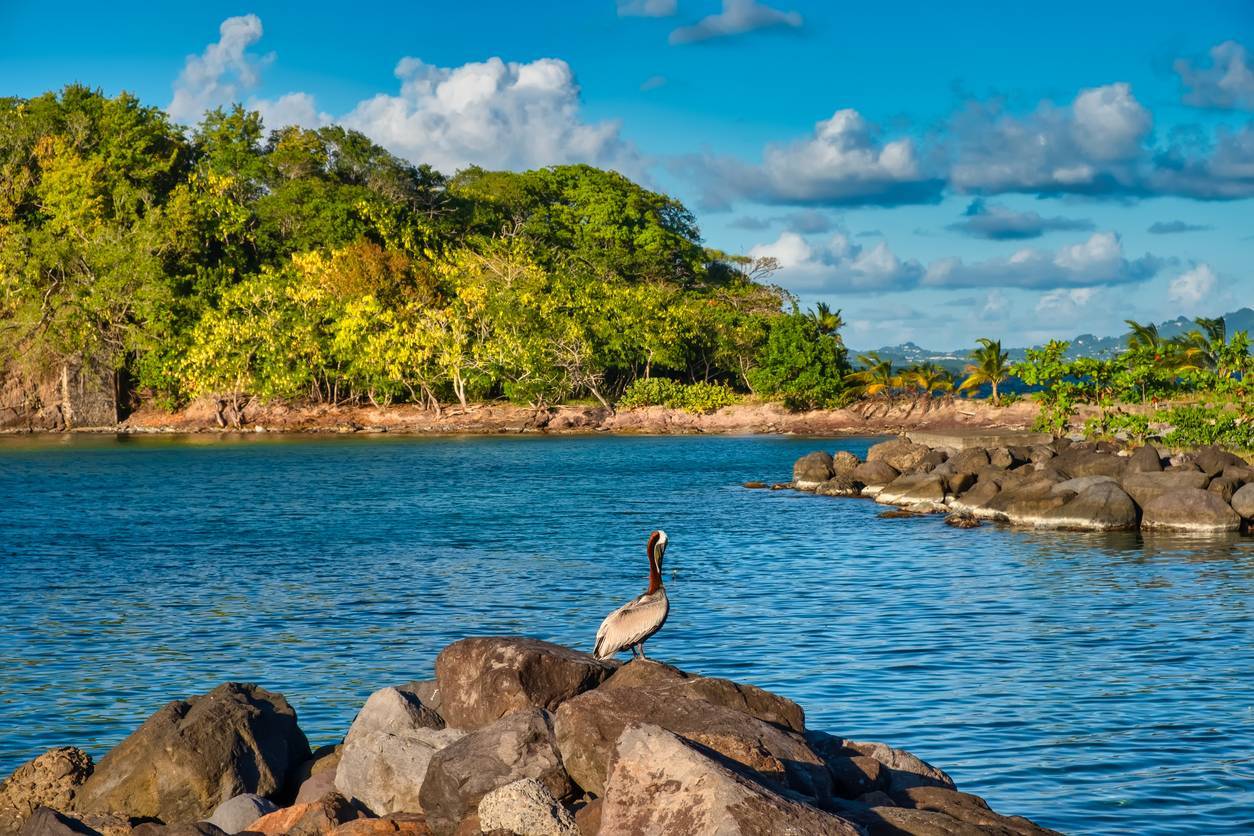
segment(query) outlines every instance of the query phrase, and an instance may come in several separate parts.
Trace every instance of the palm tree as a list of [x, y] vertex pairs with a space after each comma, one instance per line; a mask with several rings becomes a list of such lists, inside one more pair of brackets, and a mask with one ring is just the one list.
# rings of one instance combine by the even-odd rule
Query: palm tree
[[839, 342], [843, 342], [838, 332], [845, 325], [840, 308], [834, 311], [824, 302], [818, 302], [815, 310], [808, 311], [807, 315], [814, 323], [822, 335], [834, 337]]
[[951, 392], [954, 388], [953, 374], [946, 369], [932, 362], [928, 361], [917, 365], [902, 373], [903, 379], [908, 379], [925, 395], [929, 397], [935, 392]]
[[1132, 329], [1127, 338], [1128, 349], [1136, 349], [1140, 348], [1150, 350], [1156, 355], [1161, 355], [1165, 342], [1159, 333], [1157, 325], [1152, 323], [1144, 324], [1129, 319], [1124, 322]]
[[980, 347], [971, 352], [972, 363], [966, 366], [965, 371], [968, 376], [959, 387], [960, 391], [970, 390], [986, 383], [991, 385], [991, 397], [993, 405], [999, 405], [999, 385], [1010, 376], [1010, 367], [1008, 361], [1008, 353], [1002, 350], [1000, 340], [996, 341], [986, 338], [979, 338]]
[[1172, 340], [1171, 344], [1176, 353], [1177, 369], [1188, 370], [1218, 372], [1221, 364], [1221, 356], [1226, 343], [1226, 323], [1221, 317], [1216, 319], [1197, 318], [1193, 321], [1200, 326], [1202, 330], [1194, 329]]
[[847, 374], [845, 380], [853, 385], [854, 392], [863, 397], [870, 398], [883, 395], [891, 399], [892, 390], [900, 384], [900, 378], [894, 374], [891, 360], [880, 357], [875, 351], [857, 357], [861, 367], [858, 371]]

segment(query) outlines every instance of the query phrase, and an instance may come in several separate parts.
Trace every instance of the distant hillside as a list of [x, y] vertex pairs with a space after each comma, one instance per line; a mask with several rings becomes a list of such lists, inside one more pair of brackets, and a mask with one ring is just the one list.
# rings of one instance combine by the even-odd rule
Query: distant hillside
[[[953, 371], [961, 371], [966, 364], [971, 347], [967, 347], [945, 351], [926, 349], [912, 342], [882, 347], [874, 350], [881, 356], [892, 361], [895, 366], [906, 366], [930, 361]], [[1090, 334], [1082, 334], [1071, 339], [1068, 357], [1072, 359], [1083, 357], [1109, 357], [1119, 352], [1126, 345], [1127, 333], [1118, 336], [1100, 337]], [[1244, 307], [1224, 315], [1228, 334], [1243, 330], [1254, 335], [1254, 309]], [[1197, 327], [1191, 319], [1181, 316], [1158, 324], [1159, 333], [1168, 339]], [[1024, 359], [1026, 348], [1007, 348], [1012, 363]]]

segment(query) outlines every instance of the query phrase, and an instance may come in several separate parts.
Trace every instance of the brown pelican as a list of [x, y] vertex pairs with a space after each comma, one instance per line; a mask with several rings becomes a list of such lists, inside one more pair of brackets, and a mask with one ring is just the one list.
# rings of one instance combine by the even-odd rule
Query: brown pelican
[[651, 533], [647, 547], [650, 567], [649, 586], [645, 593], [612, 612], [602, 623], [597, 632], [594, 655], [598, 659], [606, 659], [630, 646], [634, 657], [645, 658], [643, 643], [661, 629], [669, 614], [669, 601], [662, 583], [661, 570], [663, 557], [669, 539], [664, 531], [658, 530]]

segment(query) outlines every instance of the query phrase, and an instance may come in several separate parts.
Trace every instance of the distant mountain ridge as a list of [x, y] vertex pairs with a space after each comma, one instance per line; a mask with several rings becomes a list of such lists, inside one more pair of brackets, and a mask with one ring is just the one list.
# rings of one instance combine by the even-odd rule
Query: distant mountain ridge
[[[930, 361], [953, 371], [960, 371], [967, 363], [972, 347], [944, 351], [930, 350], [908, 341], [897, 345], [880, 347], [874, 351], [892, 362], [894, 366], [907, 366]], [[1085, 333], [1071, 339], [1067, 355], [1069, 359], [1084, 357], [1109, 357], [1116, 354], [1125, 347], [1128, 333], [1117, 336], [1101, 337]], [[1244, 330], [1254, 336], [1254, 309], [1244, 307], [1223, 315], [1228, 334]], [[1165, 338], [1172, 338], [1197, 327], [1193, 320], [1182, 315], [1174, 319], [1158, 323], [1159, 333]], [[1007, 348], [1011, 362], [1024, 360], [1026, 348]]]

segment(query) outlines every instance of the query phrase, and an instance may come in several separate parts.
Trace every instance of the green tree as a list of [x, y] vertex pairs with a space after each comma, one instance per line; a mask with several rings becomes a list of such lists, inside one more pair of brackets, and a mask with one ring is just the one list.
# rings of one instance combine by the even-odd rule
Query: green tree
[[844, 376], [849, 370], [845, 350], [834, 334], [823, 333], [812, 316], [796, 312], [774, 319], [767, 340], [759, 355], [756, 367], [749, 372], [749, 378], [755, 391], [768, 398], [780, 398], [790, 409], [812, 409], [835, 405], [844, 390]]
[[959, 391], [967, 391], [988, 384], [991, 388], [991, 399], [994, 405], [1000, 405], [999, 387], [1010, 375], [1011, 369], [1008, 363], [1008, 353], [1002, 350], [1000, 341], [995, 341], [988, 338], [979, 338], [979, 346], [971, 354], [972, 363], [968, 364], [965, 369], [967, 376], [959, 387]]

